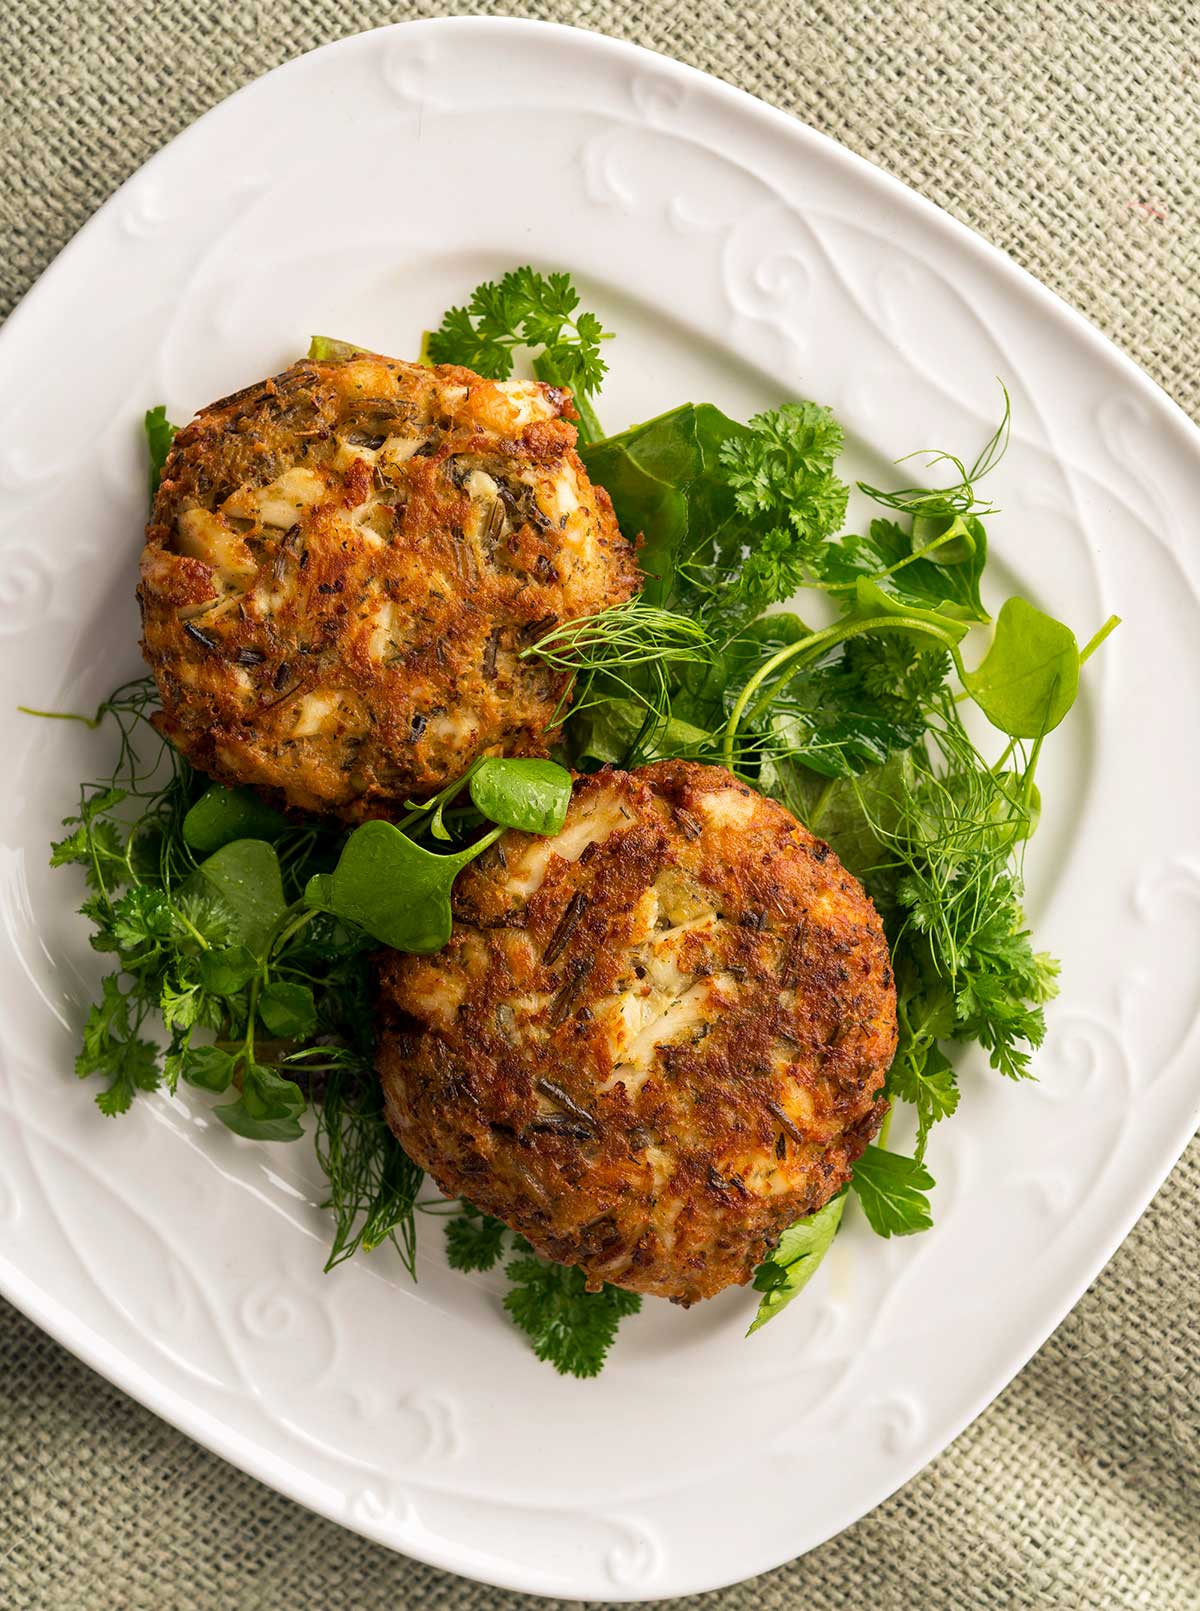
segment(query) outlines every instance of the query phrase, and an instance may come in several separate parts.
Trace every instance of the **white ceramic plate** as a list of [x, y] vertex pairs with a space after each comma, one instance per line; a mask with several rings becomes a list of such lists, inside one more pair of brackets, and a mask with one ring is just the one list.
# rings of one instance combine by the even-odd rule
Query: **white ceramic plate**
[[[314, 1509], [423, 1560], [501, 1585], [575, 1598], [649, 1598], [708, 1589], [769, 1568], [839, 1531], [911, 1476], [993, 1398], [1064, 1314], [1125, 1235], [1196, 1125], [1199, 848], [1194, 692], [1200, 681], [1197, 549], [1184, 530], [1200, 503], [1200, 437], [1164, 396], [1082, 320], [948, 217], [824, 138], [723, 84], [619, 42], [542, 25], [471, 19], [414, 23], [347, 40], [276, 71], [209, 114], [130, 180], [57, 260], [0, 339], [0, 578], [6, 786], [0, 794], [3, 1043], [0, 1067], [0, 1288], [89, 1364], [211, 1448]], [[601, 413], [612, 430], [692, 396], [742, 414], [796, 393], [831, 403], [849, 430], [853, 471], [884, 477], [895, 454], [933, 443], [973, 453], [996, 421], [999, 374], [1013, 394], [1014, 444], [991, 489], [1006, 511], [991, 525], [998, 572], [1087, 635], [1114, 609], [1126, 622], [1087, 671], [1087, 692], [1056, 739], [1042, 780], [1048, 808], [1032, 859], [1030, 908], [1039, 936], [1066, 964], [1038, 1085], [1014, 1090], [972, 1064], [959, 1117], [935, 1136], [935, 1231], [886, 1245], [852, 1222], [807, 1295], [758, 1337], [742, 1341], [754, 1298], [738, 1290], [687, 1314], [653, 1302], [626, 1328], [602, 1379], [565, 1381], [535, 1362], [498, 1310], [498, 1280], [451, 1275], [429, 1222], [415, 1290], [388, 1251], [324, 1277], [320, 1174], [306, 1146], [250, 1145], [209, 1121], [201, 1097], [144, 1100], [121, 1122], [104, 1121], [69, 1073], [80, 1017], [100, 969], [73, 910], [73, 874], [47, 871], [47, 842], [81, 776], [107, 770], [111, 736], [16, 716], [15, 702], [89, 708], [138, 663], [133, 583], [145, 502], [140, 412], [160, 399], [174, 418], [288, 363], [315, 329], [402, 354], [478, 279], [524, 260], [572, 269], [617, 340]]]

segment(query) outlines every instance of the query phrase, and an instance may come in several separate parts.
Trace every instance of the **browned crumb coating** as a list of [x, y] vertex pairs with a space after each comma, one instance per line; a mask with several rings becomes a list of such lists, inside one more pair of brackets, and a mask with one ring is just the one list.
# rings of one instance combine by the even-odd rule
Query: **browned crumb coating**
[[139, 588], [146, 658], [159, 684], [162, 730], [194, 764], [225, 783], [254, 785], [293, 807], [359, 819], [436, 792], [483, 754], [544, 755], [564, 686], [562, 676], [519, 653], [553, 625], [628, 599], [640, 584], [632, 547], [620, 536], [606, 492], [591, 485], [575, 450], [569, 393], [535, 382], [494, 383], [456, 366], [427, 367], [364, 354], [342, 362], [305, 362], [202, 411], [175, 439], [148, 527]]
[[886, 939], [870, 899], [828, 848], [784, 810], [713, 766], [664, 761], [632, 773], [605, 771], [577, 781], [565, 828], [552, 840], [511, 832], [460, 877], [454, 893], [455, 929], [448, 947], [433, 957], [388, 954], [381, 968], [379, 1061], [389, 1122], [404, 1147], [447, 1194], [463, 1197], [514, 1227], [548, 1258], [582, 1266], [593, 1286], [604, 1281], [688, 1303], [747, 1280], [786, 1226], [819, 1208], [841, 1187], [886, 1111], [880, 1091], [896, 1045], [895, 993]]

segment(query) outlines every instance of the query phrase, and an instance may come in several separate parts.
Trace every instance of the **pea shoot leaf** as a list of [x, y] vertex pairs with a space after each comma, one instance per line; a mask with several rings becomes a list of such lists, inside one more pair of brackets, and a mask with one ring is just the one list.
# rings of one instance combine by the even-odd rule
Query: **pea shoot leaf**
[[915, 521], [913, 531], [905, 531], [896, 520], [874, 519], [864, 535], [844, 535], [821, 551], [819, 577], [831, 587], [848, 590], [864, 579], [873, 579], [903, 605], [958, 617], [967, 622], [987, 622], [990, 618], [980, 599], [980, 581], [987, 558], [987, 532], [977, 516], [953, 516]]
[[569, 771], [553, 762], [535, 759], [509, 759], [488, 757], [470, 774], [468, 786], [472, 802], [485, 818], [503, 826], [542, 835], [557, 834], [562, 827], [571, 798], [572, 782]]
[[1059, 725], [1075, 701], [1079, 679], [1080, 657], [1074, 632], [1018, 596], [1006, 601], [998, 616], [993, 643], [977, 670], [963, 674], [963, 683], [993, 725], [1014, 738], [1038, 739]]
[[206, 990], [216, 995], [231, 996], [238, 994], [258, 971], [258, 960], [246, 945], [238, 945], [203, 951], [197, 960], [200, 979]]
[[307, 905], [328, 911], [345, 921], [356, 924], [387, 946], [414, 953], [436, 952], [447, 943], [452, 929], [451, 890], [458, 872], [485, 848], [492, 835], [456, 853], [441, 855], [430, 852], [389, 823], [376, 820], [361, 825], [348, 837], [333, 873], [310, 878], [304, 898]]
[[236, 1066], [234, 1056], [215, 1046], [189, 1047], [182, 1052], [180, 1063], [180, 1074], [186, 1082], [196, 1087], [221, 1093], [230, 1087]]

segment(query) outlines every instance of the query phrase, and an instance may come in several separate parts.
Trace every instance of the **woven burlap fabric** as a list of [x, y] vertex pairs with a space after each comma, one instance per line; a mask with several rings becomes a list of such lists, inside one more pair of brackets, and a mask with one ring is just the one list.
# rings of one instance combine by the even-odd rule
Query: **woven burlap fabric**
[[[1195, 416], [1200, 410], [1200, 7], [1068, 0], [1001, 6], [930, 3], [723, 4], [548, 0], [536, 5], [390, 6], [298, 0], [246, 5], [194, 0], [147, 9], [110, 0], [85, 6], [13, 0], [0, 11], [0, 306], [5, 313], [95, 207], [165, 140], [230, 91], [291, 55], [370, 25], [449, 10], [536, 15], [625, 36], [715, 72], [804, 118], [895, 173], [979, 230], [1095, 320]], [[1091, 1292], [997, 1403], [934, 1464], [870, 1517], [796, 1564], [698, 1603], [717, 1611], [793, 1607], [920, 1611], [1065, 1607], [1200, 1608], [1200, 1343], [1194, 1274], [1200, 1266], [1200, 1144], [1196, 1144]], [[543, 1603], [482, 1588], [388, 1554], [279, 1498], [156, 1421], [0, 1304], [0, 1606], [78, 1611], [508, 1611]]]

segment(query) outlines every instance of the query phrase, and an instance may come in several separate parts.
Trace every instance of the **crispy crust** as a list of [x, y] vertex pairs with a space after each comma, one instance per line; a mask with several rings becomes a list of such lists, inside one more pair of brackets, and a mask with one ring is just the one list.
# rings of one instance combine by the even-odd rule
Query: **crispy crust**
[[378, 1060], [389, 1122], [401, 1143], [441, 1188], [508, 1222], [548, 1258], [583, 1266], [593, 1287], [603, 1281], [689, 1303], [747, 1279], [787, 1225], [822, 1206], [844, 1183], [887, 1108], [879, 1093], [896, 1044], [895, 992], [886, 940], [871, 901], [830, 850], [776, 803], [763, 799], [716, 766], [664, 761], [631, 774], [607, 771], [577, 781], [566, 826], [553, 842], [511, 832], [460, 877], [455, 892], [455, 931], [436, 957], [385, 956], [380, 971]]
[[175, 440], [147, 531], [138, 595], [143, 615], [143, 651], [156, 676], [162, 702], [161, 729], [195, 764], [223, 782], [255, 785], [294, 807], [357, 819], [438, 790], [482, 754], [543, 754], [563, 679], [518, 653], [552, 625], [628, 599], [640, 584], [632, 548], [620, 535], [607, 494], [591, 485], [575, 451], [569, 393], [534, 382], [496, 384], [455, 366], [432, 368], [366, 355], [338, 363], [305, 362], [205, 409]]

